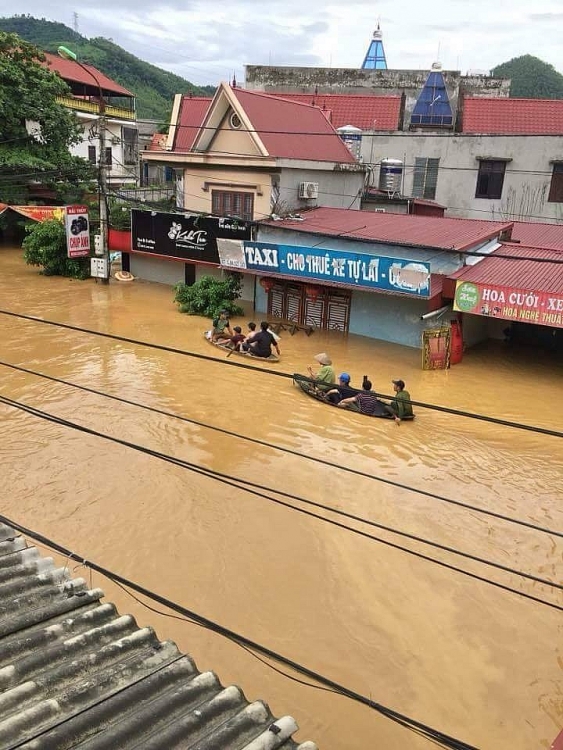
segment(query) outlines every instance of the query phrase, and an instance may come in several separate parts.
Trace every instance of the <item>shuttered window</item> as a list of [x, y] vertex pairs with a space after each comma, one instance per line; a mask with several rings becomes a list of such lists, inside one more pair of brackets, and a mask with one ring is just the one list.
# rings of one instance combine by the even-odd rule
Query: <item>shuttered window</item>
[[559, 163], [554, 163], [548, 200], [550, 202], [563, 203], [563, 162], [557, 162]]
[[236, 217], [245, 220], [253, 221], [254, 194], [245, 192], [223, 191], [218, 191], [212, 190], [212, 213], [216, 216], [221, 216]]
[[343, 332], [348, 332], [351, 302], [351, 292], [347, 290], [337, 290], [331, 287], [322, 287], [316, 301], [306, 296], [305, 285], [287, 281], [278, 281], [268, 294], [268, 303], [267, 312], [272, 319], [291, 320], [301, 325], [312, 326], [319, 330], [331, 330]]
[[416, 157], [414, 167], [412, 197], [434, 200], [436, 195], [439, 165], [439, 158]]

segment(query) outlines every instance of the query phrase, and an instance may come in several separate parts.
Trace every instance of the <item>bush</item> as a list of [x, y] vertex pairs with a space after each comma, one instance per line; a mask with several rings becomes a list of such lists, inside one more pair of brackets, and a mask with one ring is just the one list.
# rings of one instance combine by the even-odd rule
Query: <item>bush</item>
[[110, 228], [120, 231], [131, 231], [131, 211], [129, 206], [122, 203], [115, 202], [110, 204], [109, 211], [109, 224]]
[[223, 308], [231, 315], [242, 315], [244, 310], [234, 303], [241, 296], [242, 284], [242, 276], [237, 273], [228, 273], [224, 279], [218, 279], [211, 276], [205, 276], [192, 285], [180, 283], [175, 286], [175, 294], [174, 301], [178, 304], [180, 312], [195, 315], [200, 315], [210, 318], [216, 317]]
[[41, 272], [46, 276], [57, 275], [80, 279], [87, 279], [90, 275], [90, 258], [83, 258], [71, 259], [67, 257], [66, 235], [64, 226], [60, 221], [54, 220], [43, 221], [26, 226], [25, 230], [27, 234], [23, 242], [24, 258], [27, 264], [44, 268]]

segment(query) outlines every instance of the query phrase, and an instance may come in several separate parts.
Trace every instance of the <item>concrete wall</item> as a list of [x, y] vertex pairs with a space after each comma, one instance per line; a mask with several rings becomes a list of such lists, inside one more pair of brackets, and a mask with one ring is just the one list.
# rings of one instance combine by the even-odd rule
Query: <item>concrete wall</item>
[[[440, 158], [439, 172], [435, 200], [447, 206], [447, 216], [480, 219], [527, 219], [546, 220], [563, 219], [563, 204], [547, 202], [553, 167], [551, 160], [563, 160], [563, 138], [556, 136], [477, 136], [466, 134], [434, 134], [398, 132], [391, 134], [364, 134], [362, 142], [362, 158], [376, 165], [385, 157], [402, 159], [405, 165], [404, 195], [412, 195], [414, 157]], [[507, 163], [501, 200], [475, 198], [479, 162], [477, 157], [504, 158], [512, 160]], [[374, 184], [379, 180], [379, 167], [374, 166]]]
[[[107, 117], [105, 135], [106, 147], [112, 149], [112, 165], [108, 173], [108, 180], [112, 182], [138, 184], [139, 176], [139, 164], [137, 159], [134, 164], [125, 164], [124, 153], [124, 146], [122, 138], [122, 123], [116, 123]], [[79, 114], [79, 120], [82, 127], [83, 135], [82, 141], [74, 145], [69, 149], [72, 154], [88, 160], [88, 146], [96, 146], [96, 159], [99, 159], [98, 125], [96, 119], [85, 119]], [[136, 123], [133, 121], [125, 126], [136, 129]]]
[[258, 220], [270, 215], [271, 185], [271, 175], [267, 172], [261, 172], [251, 169], [235, 169], [231, 168], [202, 166], [189, 164], [184, 170], [183, 187], [183, 206], [188, 210], [211, 213], [212, 205], [212, 190], [249, 192], [254, 194], [254, 218]]
[[[278, 178], [274, 178], [274, 194], [279, 195], [277, 199], [278, 213], [284, 209], [295, 210], [316, 206], [322, 206], [359, 209], [364, 186], [364, 171], [341, 171], [317, 170], [309, 168], [283, 168]], [[317, 199], [311, 200], [305, 200], [298, 197], [299, 184], [303, 182], [313, 182], [319, 184], [319, 195]]]

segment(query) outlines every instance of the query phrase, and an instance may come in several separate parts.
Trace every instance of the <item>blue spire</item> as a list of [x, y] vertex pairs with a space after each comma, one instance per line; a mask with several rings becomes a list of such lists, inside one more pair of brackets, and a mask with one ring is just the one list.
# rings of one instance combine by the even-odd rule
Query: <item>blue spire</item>
[[387, 64], [382, 39], [382, 33], [378, 22], [377, 28], [373, 33], [373, 37], [363, 62], [362, 69], [371, 70], [387, 70]]
[[442, 127], [451, 127], [453, 123], [452, 112], [440, 64], [434, 63], [421, 93], [418, 98], [411, 117], [411, 125]]

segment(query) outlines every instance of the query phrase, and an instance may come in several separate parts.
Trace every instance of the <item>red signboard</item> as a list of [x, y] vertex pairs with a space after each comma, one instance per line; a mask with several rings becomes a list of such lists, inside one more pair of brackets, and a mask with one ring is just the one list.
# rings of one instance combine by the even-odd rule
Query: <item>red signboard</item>
[[67, 239], [67, 253], [69, 258], [74, 258], [86, 256], [90, 255], [90, 232], [88, 216], [88, 209], [84, 206], [66, 206], [65, 217], [65, 223]]
[[469, 282], [457, 281], [453, 310], [485, 316], [558, 328], [563, 328], [563, 294], [516, 289], [508, 287]]
[[9, 208], [26, 217], [27, 218], [37, 221], [56, 220], [63, 221], [65, 212], [64, 207], [58, 206], [9, 206]]

